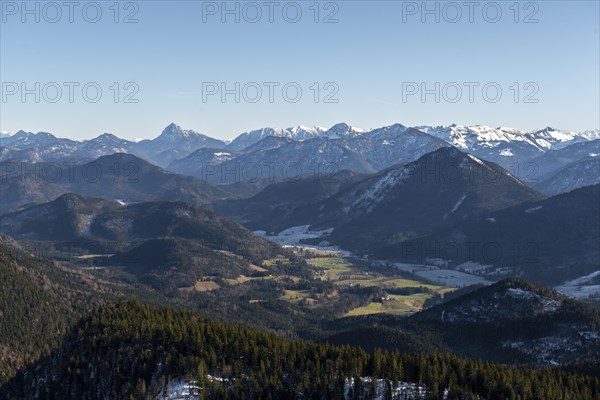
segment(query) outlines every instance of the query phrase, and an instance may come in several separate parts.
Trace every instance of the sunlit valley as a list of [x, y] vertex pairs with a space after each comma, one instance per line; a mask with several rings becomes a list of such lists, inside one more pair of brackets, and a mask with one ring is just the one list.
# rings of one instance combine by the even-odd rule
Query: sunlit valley
[[0, 227], [0, 400], [168, 400], [275, 399], [398, 400], [600, 400], [600, 145], [598, 81], [598, 2], [517, 2], [214, 2], [177, 0], [170, 2], [1, 2]]

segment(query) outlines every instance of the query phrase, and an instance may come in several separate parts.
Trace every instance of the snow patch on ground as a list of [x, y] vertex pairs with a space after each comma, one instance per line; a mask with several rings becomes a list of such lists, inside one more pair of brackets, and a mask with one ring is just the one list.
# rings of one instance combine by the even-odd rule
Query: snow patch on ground
[[451, 210], [450, 213], [455, 212], [465, 199], [466, 197], [466, 195], [463, 195], [454, 206]]
[[[393, 400], [425, 400], [429, 393], [426, 387], [415, 383], [405, 382], [398, 382], [395, 384], [387, 380], [381, 379], [377, 379], [375, 384], [376, 392], [368, 397], [377, 400], [384, 400], [386, 397], [386, 387], [389, 383], [390, 390], [389, 394]], [[162, 400], [199, 400], [201, 397], [202, 388], [200, 388], [194, 380], [188, 381], [184, 379], [175, 379], [170, 381], [165, 391], [158, 394], [157, 399]], [[344, 399], [347, 400], [354, 398], [353, 393], [355, 378], [346, 378], [344, 384]], [[369, 394], [368, 391], [371, 386], [372, 377], [361, 377], [360, 380], [364, 391], [363, 396]], [[209, 375], [207, 380], [217, 380], [222, 381], [222, 379], [213, 377]], [[448, 390], [444, 390], [443, 400], [448, 398]]]
[[470, 154], [467, 154], [469, 158], [481, 165], [488, 167], [487, 166], [483, 161], [482, 161], [478, 158]]
[[416, 275], [432, 282], [451, 287], [462, 287], [477, 284], [491, 284], [492, 282], [481, 277], [458, 271], [446, 269], [434, 269], [432, 270], [424, 270], [415, 272]]
[[509, 296], [516, 299], [525, 300], [529, 302], [536, 300], [542, 303], [543, 307], [543, 312], [553, 312], [557, 310], [561, 306], [562, 302], [552, 299], [540, 296], [530, 291], [528, 291], [518, 288], [508, 288], [506, 294]]
[[172, 380], [166, 389], [166, 392], [159, 394], [158, 399], [163, 400], [199, 400], [200, 398], [199, 393], [200, 389], [197, 385], [195, 381], [177, 380]]
[[516, 288], [510, 288], [506, 291], [510, 296], [519, 299], [524, 299], [528, 300], [532, 299], [535, 295], [532, 292], [523, 290], [524, 289]]
[[412, 172], [411, 168], [406, 167], [400, 169], [394, 170], [382, 176], [364, 193], [357, 198], [350, 206], [345, 208], [346, 212], [353, 208], [364, 208], [368, 212], [372, 211], [376, 205], [384, 199], [387, 192], [392, 188], [406, 181]]
[[491, 265], [486, 265], [471, 261], [468, 261], [463, 263], [456, 266], [456, 269], [461, 270], [467, 273], [472, 273], [481, 272], [494, 267]]
[[[418, 385], [414, 383], [403, 382], [399, 382], [395, 385], [388, 381], [383, 379], [377, 379], [375, 384], [376, 392], [375, 394], [369, 394], [368, 391], [371, 386], [372, 377], [361, 377], [360, 379], [364, 392], [361, 397], [368, 395], [375, 400], [384, 400], [386, 397], [386, 387], [389, 382], [390, 384], [390, 394], [392, 399], [405, 400], [423, 400], [427, 398], [428, 392], [426, 387]], [[355, 378], [346, 378], [344, 386], [344, 399], [349, 400], [355, 398], [352, 394], [352, 388], [354, 385]], [[448, 394], [446, 389], [443, 399], [447, 398]]]
[[600, 275], [600, 270], [587, 275], [566, 282], [554, 288], [565, 295], [578, 299], [583, 299], [588, 298], [591, 296], [600, 296], [600, 284], [591, 284], [592, 280]]
[[525, 213], [533, 213], [538, 211], [542, 209], [544, 207], [540, 205], [540, 206], [533, 207], [525, 210]]
[[[388, 265], [402, 271], [412, 273], [430, 282], [446, 286], [459, 288], [475, 284], [491, 284], [492, 282], [478, 276], [465, 272], [447, 269], [443, 269], [433, 265], [402, 263], [391, 263], [381, 260], [372, 260], [374, 265], [380, 265], [384, 266]], [[475, 270], [476, 263], [472, 263]], [[486, 266], [480, 266], [481, 269]]]
[[504, 342], [503, 346], [509, 348], [515, 349], [531, 357], [541, 363], [552, 365], [558, 365], [563, 362], [568, 353], [575, 354], [580, 353], [587, 345], [586, 340], [583, 336], [579, 339], [574, 340], [572, 336], [550, 336], [538, 338], [533, 340]]
[[301, 243], [302, 240], [307, 239], [323, 238], [329, 235], [333, 232], [334, 228], [330, 228], [318, 231], [310, 230], [310, 225], [302, 225], [288, 228], [276, 234], [267, 234], [267, 232], [263, 230], [259, 230], [252, 232], [258, 236], [286, 247], [298, 247], [326, 251], [335, 251], [346, 256], [350, 256], [351, 253], [340, 248], [329, 244], [328, 242], [324, 241], [322, 245], [312, 245]]
[[331, 234], [334, 228], [330, 228], [318, 231], [314, 231], [310, 230], [310, 225], [303, 225], [301, 226], [296, 226], [288, 228], [276, 234], [269, 235], [263, 230], [254, 231], [255, 234], [277, 243], [282, 244], [289, 244], [287, 245], [299, 244], [302, 239], [310, 239], [322, 237]]

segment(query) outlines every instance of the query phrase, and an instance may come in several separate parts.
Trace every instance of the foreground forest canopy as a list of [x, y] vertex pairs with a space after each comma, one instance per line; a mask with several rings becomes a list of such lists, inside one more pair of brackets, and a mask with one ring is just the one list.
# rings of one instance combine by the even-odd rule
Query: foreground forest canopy
[[310, 399], [375, 398], [378, 382], [384, 382], [383, 397], [392, 398], [392, 388], [399, 382], [412, 382], [425, 389], [424, 398], [471, 399], [600, 399], [600, 378], [546, 368], [537, 370], [475, 361], [446, 354], [399, 354], [376, 350], [370, 353], [354, 347], [285, 339], [256, 329], [206, 320], [194, 312], [152, 307], [139, 302], [106, 303], [77, 323], [58, 349], [35, 365], [21, 372], [0, 390], [0, 398], [15, 399], [135, 399], [160, 398], [172, 381], [193, 382], [202, 399]]

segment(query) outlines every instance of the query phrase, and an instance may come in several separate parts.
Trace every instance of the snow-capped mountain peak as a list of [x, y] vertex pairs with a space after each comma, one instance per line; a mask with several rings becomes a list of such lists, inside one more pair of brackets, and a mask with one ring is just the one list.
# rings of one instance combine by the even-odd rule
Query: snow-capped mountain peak
[[273, 137], [288, 138], [297, 141], [302, 141], [312, 139], [321, 136], [326, 131], [324, 128], [316, 126], [310, 127], [300, 125], [286, 129], [282, 128], [265, 127], [242, 133], [232, 140], [228, 147], [231, 149], [236, 151], [244, 149], [257, 143], [268, 137]]
[[346, 137], [355, 137], [364, 134], [366, 131], [363, 129], [354, 127], [346, 123], [342, 122], [334, 125], [322, 134], [329, 139], [334, 139]]
[[174, 123], [171, 123], [163, 130], [160, 136], [170, 136], [183, 137], [187, 137], [195, 135], [199, 135], [199, 133], [192, 130], [189, 130], [183, 129], [178, 125]]
[[419, 126], [415, 128], [444, 140], [463, 150], [472, 151], [478, 148], [493, 148], [497, 147], [501, 144], [514, 143], [519, 143], [525, 145], [529, 145], [538, 150], [543, 151], [553, 147], [556, 143], [571, 140], [576, 136], [572, 132], [569, 133], [548, 128], [539, 131], [525, 132], [509, 127], [501, 127], [495, 128], [484, 125], [478, 125], [468, 126], [454, 124], [447, 126]]
[[540, 130], [535, 130], [529, 133], [541, 138], [543, 138], [553, 143], [558, 142], [565, 142], [573, 140], [577, 137], [577, 133], [571, 131], [561, 130], [550, 127], [545, 128]]
[[126, 140], [122, 139], [113, 134], [109, 133], [103, 133], [94, 139], [90, 139], [99, 142], [104, 143], [121, 142]]
[[295, 127], [287, 128], [286, 130], [291, 133], [291, 138], [298, 140], [305, 140], [320, 136], [328, 129], [318, 126], [309, 127], [307, 126], [299, 125]]
[[401, 134], [405, 132], [409, 128], [399, 123], [395, 123], [395, 124], [371, 130], [371, 131], [367, 132], [374, 137], [381, 137], [385, 136], [388, 137]]
[[588, 130], [580, 132], [579, 131], [579, 136], [587, 140], [593, 140], [600, 139], [600, 129], [595, 129], [597, 130]]

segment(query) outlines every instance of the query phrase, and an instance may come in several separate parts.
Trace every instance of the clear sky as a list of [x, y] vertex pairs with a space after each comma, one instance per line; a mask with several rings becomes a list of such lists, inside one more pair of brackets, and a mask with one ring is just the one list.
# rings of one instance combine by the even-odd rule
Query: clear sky
[[0, 67], [2, 88], [0, 131], [48, 131], [60, 136], [84, 140], [108, 131], [125, 138], [154, 137], [170, 122], [222, 139], [231, 138], [244, 131], [267, 126], [319, 125], [327, 127], [342, 121], [365, 129], [399, 122], [405, 125], [481, 124], [529, 130], [548, 126], [575, 131], [600, 128], [599, 1], [502, 1], [494, 2], [310, 1], [205, 2], [201, 1], [73, 2], [73, 7], [63, 3], [2, 1]]

